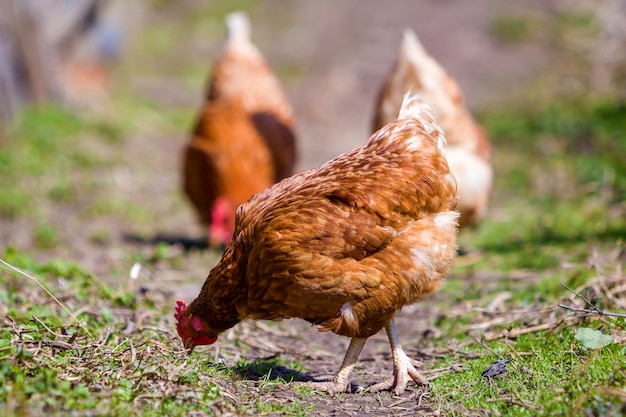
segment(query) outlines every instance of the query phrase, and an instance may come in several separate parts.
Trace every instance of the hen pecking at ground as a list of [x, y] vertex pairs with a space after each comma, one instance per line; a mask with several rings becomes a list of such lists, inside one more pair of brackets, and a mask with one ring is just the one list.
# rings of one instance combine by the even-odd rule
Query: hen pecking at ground
[[444, 155], [444, 136], [429, 107], [419, 97], [406, 95], [398, 119], [376, 132], [365, 145], [337, 157], [318, 168], [295, 175], [256, 195], [238, 209], [234, 236], [217, 265], [211, 270], [197, 298], [187, 306], [179, 300], [176, 308], [177, 330], [187, 348], [214, 343], [219, 334], [245, 319], [280, 320], [284, 318], [302, 318], [327, 331], [352, 338], [341, 368], [332, 382], [320, 383], [319, 387], [332, 393], [348, 391], [350, 374], [368, 337], [385, 328], [391, 346], [394, 370], [392, 379], [369, 387], [372, 391], [390, 389], [402, 394], [410, 380], [425, 384], [425, 380], [416, 369], [417, 362], [410, 359], [401, 348], [393, 319], [397, 311], [424, 298], [441, 286], [456, 252], [458, 212], [454, 210], [456, 202], [456, 184]]

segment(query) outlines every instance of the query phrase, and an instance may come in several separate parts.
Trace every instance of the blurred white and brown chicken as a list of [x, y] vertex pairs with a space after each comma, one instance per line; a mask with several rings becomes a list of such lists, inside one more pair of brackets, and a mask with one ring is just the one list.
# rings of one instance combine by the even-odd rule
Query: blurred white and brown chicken
[[457, 210], [461, 212], [460, 227], [476, 224], [486, 214], [488, 203], [492, 188], [493, 176], [490, 153], [490, 143], [485, 133], [465, 106], [463, 96], [457, 83], [425, 49], [413, 31], [407, 28], [404, 35], [398, 58], [385, 80], [378, 97], [375, 109], [376, 113], [373, 125], [374, 131], [395, 119], [402, 102], [403, 96], [409, 91], [420, 94], [425, 101], [432, 107], [438, 122], [445, 133], [447, 142], [446, 154], [450, 168], [456, 178], [458, 187], [458, 196]]
[[252, 196], [293, 173], [296, 152], [295, 145], [293, 112], [281, 85], [261, 53], [250, 39], [250, 25], [245, 14], [239, 12], [228, 15], [226, 19], [227, 37], [224, 47], [213, 67], [212, 76], [204, 103], [190, 141], [185, 150], [183, 164], [183, 189], [199, 215], [200, 222], [209, 227], [209, 239], [212, 244], [227, 244], [232, 237], [236, 208]]

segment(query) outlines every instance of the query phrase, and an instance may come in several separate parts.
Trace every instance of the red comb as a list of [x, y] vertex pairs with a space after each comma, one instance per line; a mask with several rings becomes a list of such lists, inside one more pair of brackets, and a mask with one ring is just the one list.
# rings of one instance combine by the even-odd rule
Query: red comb
[[176, 303], [177, 304], [176, 309], [175, 307], [176, 313], [174, 314], [174, 318], [177, 320], [179, 320], [181, 314], [184, 310], [186, 307], [186, 306], [185, 302], [181, 300], [177, 300]]

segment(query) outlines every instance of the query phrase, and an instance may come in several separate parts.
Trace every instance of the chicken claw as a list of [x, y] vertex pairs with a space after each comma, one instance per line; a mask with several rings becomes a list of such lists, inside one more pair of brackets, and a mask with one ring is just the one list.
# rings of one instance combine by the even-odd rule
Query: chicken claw
[[[400, 348], [398, 353], [394, 354], [394, 376], [386, 381], [368, 387], [370, 392], [375, 392], [393, 389], [395, 394], [398, 395], [402, 394], [405, 390], [409, 381], [412, 380], [421, 385], [429, 385], [429, 382], [418, 372], [416, 368], [421, 366], [421, 362], [413, 360], [406, 355]], [[399, 357], [396, 359], [396, 355]]]
[[314, 381], [305, 383], [308, 387], [328, 392], [331, 395], [342, 392], [348, 392], [351, 385], [350, 382], [349, 377], [355, 365], [367, 339], [363, 338], [364, 339], [353, 337], [351, 341], [341, 366], [333, 381], [318, 382]]
[[369, 392], [374, 392], [393, 389], [396, 395], [402, 394], [405, 390], [409, 381], [412, 380], [421, 385], [429, 385], [429, 383], [416, 369], [422, 366], [421, 362], [412, 359], [408, 357], [399, 344], [397, 332], [393, 319], [385, 326], [388, 336], [392, 351], [392, 355], [394, 368], [393, 377], [388, 380], [369, 387]]

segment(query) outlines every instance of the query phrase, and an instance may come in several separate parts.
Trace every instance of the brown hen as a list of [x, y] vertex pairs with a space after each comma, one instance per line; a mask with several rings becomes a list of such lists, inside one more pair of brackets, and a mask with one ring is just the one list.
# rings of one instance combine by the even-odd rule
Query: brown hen
[[178, 332], [187, 348], [214, 342], [219, 334], [244, 319], [280, 320], [284, 318], [302, 318], [318, 326], [320, 330], [351, 337], [352, 341], [336, 378], [320, 387], [332, 392], [346, 391], [349, 387], [349, 375], [367, 338], [385, 327], [392, 347], [394, 378], [370, 388], [376, 390], [395, 388], [396, 393], [402, 393], [410, 379], [422, 384], [427, 383], [399, 345], [393, 319], [396, 312], [406, 305], [417, 302], [440, 287], [456, 252], [458, 212], [454, 211], [456, 186], [443, 153], [444, 137], [429, 107], [419, 97], [406, 97], [398, 119], [375, 133], [365, 145], [330, 161], [319, 168], [295, 175], [258, 194], [240, 207], [237, 213], [235, 233], [222, 258], [208, 276], [198, 297], [187, 307], [179, 300], [176, 313]]
[[377, 99], [376, 113], [373, 125], [373, 131], [394, 120], [400, 107], [404, 94], [410, 91], [420, 94], [427, 103], [432, 107], [437, 120], [445, 133], [447, 142], [446, 151], [448, 162], [458, 184], [458, 200], [457, 209], [461, 212], [460, 223], [461, 227], [476, 224], [486, 213], [489, 197], [491, 193], [493, 178], [493, 172], [490, 159], [490, 143], [485, 133], [465, 106], [463, 96], [457, 83], [427, 52], [411, 29], [406, 29], [397, 61], [387, 76]]
[[183, 169], [184, 191], [196, 210], [200, 221], [209, 227], [209, 237], [212, 244], [227, 243], [231, 239], [234, 226], [234, 215], [238, 206], [255, 194], [293, 173], [295, 161], [295, 145], [292, 110], [280, 84], [260, 52], [250, 41], [250, 28], [246, 16], [240, 12], [227, 16], [227, 39], [223, 50], [215, 63], [205, 101], [189, 143], [184, 152]]

